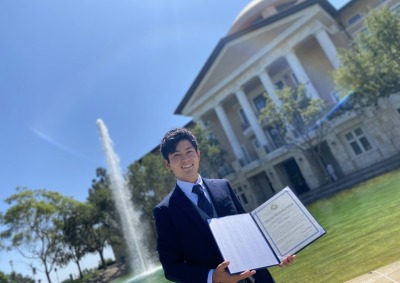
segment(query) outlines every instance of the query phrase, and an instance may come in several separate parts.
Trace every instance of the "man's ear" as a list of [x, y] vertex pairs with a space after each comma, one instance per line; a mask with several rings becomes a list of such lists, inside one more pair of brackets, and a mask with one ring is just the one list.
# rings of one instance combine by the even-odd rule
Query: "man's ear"
[[171, 170], [170, 164], [169, 164], [168, 160], [165, 160], [164, 158], [163, 162], [165, 166], [168, 170]]
[[197, 154], [200, 159], [200, 150], [197, 150]]

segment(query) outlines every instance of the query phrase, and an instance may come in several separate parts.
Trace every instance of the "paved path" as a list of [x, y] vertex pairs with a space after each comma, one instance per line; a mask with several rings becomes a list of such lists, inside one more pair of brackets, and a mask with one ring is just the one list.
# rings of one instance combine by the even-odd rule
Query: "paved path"
[[400, 283], [400, 261], [394, 263], [381, 268], [370, 272], [366, 274], [346, 282], [344, 283]]

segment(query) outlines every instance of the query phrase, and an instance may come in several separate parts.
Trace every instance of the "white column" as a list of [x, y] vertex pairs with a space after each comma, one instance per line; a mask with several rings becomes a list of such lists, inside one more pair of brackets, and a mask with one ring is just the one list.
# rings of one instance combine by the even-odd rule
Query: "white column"
[[336, 48], [328, 34], [325, 29], [321, 29], [315, 33], [315, 36], [325, 54], [334, 68], [336, 69], [339, 68], [340, 63], [338, 58], [337, 56], [337, 52]]
[[245, 114], [248, 119], [250, 125], [253, 130], [256, 137], [262, 146], [268, 146], [268, 141], [252, 108], [248, 100], [246, 95], [242, 89], [238, 89], [235, 93], [242, 108]]
[[240, 145], [235, 135], [231, 125], [227, 116], [222, 106], [221, 105], [217, 105], [215, 109], [217, 115], [221, 123], [227, 137], [231, 146], [232, 146], [233, 152], [237, 160], [243, 159], [244, 158], [243, 153], [240, 147]]
[[312, 98], [318, 98], [318, 94], [308, 76], [297, 56], [295, 55], [293, 51], [292, 51], [286, 55], [286, 59], [290, 67], [296, 76], [299, 81], [304, 84], [306, 90]]
[[277, 107], [280, 107], [282, 103], [281, 102], [277, 96], [275, 94], [275, 86], [268, 74], [265, 72], [261, 72], [263, 73], [258, 74], [258, 76], [268, 94]]

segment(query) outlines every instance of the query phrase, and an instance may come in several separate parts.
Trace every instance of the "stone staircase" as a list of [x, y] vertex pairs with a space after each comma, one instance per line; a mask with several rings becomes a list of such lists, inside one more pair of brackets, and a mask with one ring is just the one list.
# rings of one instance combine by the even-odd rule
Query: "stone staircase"
[[312, 190], [297, 197], [305, 204], [309, 204], [317, 200], [329, 197], [340, 191], [350, 188], [362, 182], [377, 176], [396, 169], [400, 168], [400, 154], [397, 155], [368, 167], [364, 169], [359, 170], [336, 181]]

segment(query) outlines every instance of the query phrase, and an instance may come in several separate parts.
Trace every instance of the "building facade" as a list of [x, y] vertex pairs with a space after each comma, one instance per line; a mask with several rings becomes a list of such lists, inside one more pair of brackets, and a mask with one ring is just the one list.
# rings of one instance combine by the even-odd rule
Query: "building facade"
[[[286, 86], [293, 87], [303, 83], [309, 96], [322, 99], [327, 107], [333, 108], [340, 102], [331, 74], [340, 64], [337, 54], [338, 48], [347, 48], [358, 33], [364, 31], [363, 20], [371, 9], [378, 9], [385, 5], [394, 10], [400, 10], [400, 0], [352, 0], [338, 11], [327, 0], [252, 0], [237, 17], [227, 35], [221, 39], [177, 108], [175, 113], [194, 118], [194, 122], [201, 124], [219, 140], [221, 146], [227, 151], [226, 166], [221, 169], [220, 176], [229, 179], [246, 209], [250, 210], [256, 207], [285, 186], [289, 186], [299, 195], [319, 187], [327, 182], [326, 175], [310, 156], [301, 151], [290, 149], [281, 142], [275, 129], [259, 121], [258, 117], [266, 102], [265, 93], [279, 106], [280, 101], [274, 93], [276, 88], [281, 89]], [[383, 101], [378, 109], [373, 109], [363, 114], [347, 113], [332, 121], [329, 132], [320, 143], [323, 150], [326, 169], [333, 181], [377, 163], [400, 153], [400, 95], [393, 95], [387, 100]]]

